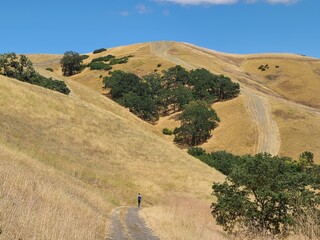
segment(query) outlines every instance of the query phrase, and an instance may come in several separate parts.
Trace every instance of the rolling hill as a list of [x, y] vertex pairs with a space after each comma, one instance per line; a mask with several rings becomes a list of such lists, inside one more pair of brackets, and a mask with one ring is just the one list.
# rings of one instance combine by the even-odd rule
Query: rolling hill
[[[68, 78], [62, 76], [59, 62], [62, 55], [37, 54], [28, 56], [33, 62], [38, 72], [45, 76], [64, 80], [72, 91], [68, 96], [0, 75], [0, 153], [1, 163], [0, 186], [1, 205], [0, 223], [0, 236], [9, 239], [27, 238], [50, 239], [104, 239], [110, 232], [112, 210], [117, 206], [134, 205], [136, 194], [141, 191], [146, 208], [142, 210], [142, 214], [161, 239], [222, 239], [226, 238], [214, 224], [210, 215], [209, 205], [213, 200], [210, 187], [213, 181], [224, 181], [223, 175], [190, 156], [172, 143], [172, 138], [161, 134], [164, 127], [172, 128], [178, 124], [173, 116], [161, 118], [156, 126], [144, 122], [102, 94], [102, 77], [107, 76], [108, 71], [91, 71], [87, 68], [81, 73]], [[178, 64], [188, 69], [205, 68], [215, 73], [228, 76], [241, 84], [241, 95], [236, 99], [212, 105], [222, 120], [211, 139], [202, 146], [209, 151], [226, 150], [236, 154], [252, 154], [262, 151], [296, 157], [305, 150], [315, 153], [315, 160], [320, 164], [320, 96], [320, 60], [292, 54], [237, 55], [221, 53], [184, 43], [170, 42], [154, 42], [114, 48], [98, 54], [87, 53], [90, 57], [84, 61], [88, 64], [92, 59], [109, 54], [119, 57], [134, 55], [126, 64], [115, 65], [114, 69], [131, 71], [141, 76], [153, 72], [158, 72]], [[52, 67], [53, 73], [44, 69]], [[266, 70], [258, 69], [262, 65]]]
[[[205, 68], [217, 74], [224, 74], [241, 85], [241, 96], [231, 101], [216, 103], [213, 107], [222, 119], [220, 126], [213, 133], [213, 137], [206, 143], [202, 147], [209, 151], [226, 150], [236, 154], [252, 154], [265, 151], [275, 154], [290, 156], [296, 158], [304, 151], [312, 151], [316, 157], [320, 155], [320, 150], [318, 143], [320, 136], [320, 123], [319, 119], [320, 107], [320, 69], [320, 60], [295, 54], [254, 54], [246, 55], [226, 54], [206, 49], [185, 43], [171, 42], [152, 42], [108, 49], [107, 51], [97, 54], [87, 54], [91, 56], [84, 62], [89, 63], [92, 59], [110, 54], [120, 57], [134, 55], [127, 64], [115, 65], [114, 70], [119, 69], [133, 72], [141, 76], [153, 72], [158, 72], [178, 64], [188, 69]], [[71, 79], [103, 94], [101, 77], [107, 76], [109, 72], [91, 71], [87, 68], [80, 74], [74, 75]], [[57, 73], [61, 71], [59, 67], [59, 56], [38, 56], [30, 56], [37, 67], [53, 67]], [[164, 127], [172, 128], [180, 124], [170, 116], [161, 119], [154, 127], [160, 134]], [[259, 67], [268, 65], [266, 69], [262, 71]], [[171, 142], [171, 138], [166, 138]]]

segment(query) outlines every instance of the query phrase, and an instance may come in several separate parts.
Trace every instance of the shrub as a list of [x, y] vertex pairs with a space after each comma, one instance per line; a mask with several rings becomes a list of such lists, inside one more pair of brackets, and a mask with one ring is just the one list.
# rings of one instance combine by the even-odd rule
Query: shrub
[[236, 155], [234, 155], [225, 151], [218, 151], [210, 153], [207, 154], [202, 148], [198, 147], [191, 147], [193, 148], [189, 148], [188, 153], [191, 155], [196, 157], [208, 165], [212, 167], [213, 167], [221, 172], [226, 175], [230, 174], [233, 168], [241, 163], [241, 157]]
[[261, 65], [257, 68], [262, 71], [267, 71], [265, 70], [269, 69], [269, 65], [268, 64], [264, 65]]
[[128, 57], [124, 57], [120, 58], [115, 58], [111, 59], [110, 64], [110, 65], [123, 64], [128, 62]]
[[81, 60], [85, 60], [85, 59], [89, 58], [89, 55], [80, 55]]
[[197, 157], [202, 155], [206, 155], [206, 151], [200, 147], [192, 147], [188, 149], [188, 154], [193, 155], [191, 156]]
[[105, 62], [109, 61], [114, 58], [116, 57], [112, 55], [108, 55], [106, 56], [105, 56], [93, 59], [91, 62]]
[[179, 135], [175, 135], [174, 140], [174, 142], [179, 143], [183, 142], [183, 137]]
[[92, 62], [88, 65], [90, 68], [90, 70], [111, 70], [112, 68], [113, 67], [108, 64], [106, 64], [102, 62]]
[[47, 71], [53, 72], [54, 70], [51, 68], [46, 68]]
[[162, 66], [163, 65], [159, 63], [158, 65], [157, 63], [157, 66], [158, 68]]
[[163, 132], [164, 135], [172, 135], [173, 134], [172, 130], [168, 129], [169, 128], [164, 128], [162, 132]]
[[104, 48], [101, 48], [94, 50], [93, 53], [94, 54], [100, 53], [105, 51], [108, 50]]

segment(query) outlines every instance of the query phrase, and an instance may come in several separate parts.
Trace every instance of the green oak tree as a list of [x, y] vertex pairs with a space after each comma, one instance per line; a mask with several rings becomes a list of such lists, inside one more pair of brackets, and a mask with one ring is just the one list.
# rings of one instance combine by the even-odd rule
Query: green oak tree
[[81, 72], [82, 68], [83, 57], [78, 53], [73, 51], [68, 51], [64, 53], [64, 55], [60, 61], [61, 67], [62, 67], [62, 71], [64, 76], [71, 76], [80, 72]]
[[211, 135], [211, 131], [215, 128], [217, 124], [220, 120], [217, 115], [215, 111], [204, 101], [197, 100], [197, 101], [192, 102], [185, 106], [183, 111], [179, 117], [181, 121], [181, 126], [175, 130], [175, 141], [182, 144], [186, 144], [190, 146], [198, 145], [206, 141]]
[[225, 182], [213, 184], [213, 195], [217, 197], [217, 201], [212, 204], [212, 213], [218, 224], [222, 225], [225, 230], [230, 232], [234, 232], [242, 230], [249, 232], [264, 232], [276, 235], [280, 234], [285, 235], [293, 231], [298, 216], [302, 216], [307, 212], [311, 211], [317, 215], [315, 222], [319, 225], [320, 214], [319, 207], [320, 202], [319, 189], [316, 184], [319, 173], [316, 177], [307, 172], [305, 167], [298, 161], [294, 161], [290, 158], [286, 157], [271, 156], [270, 154], [265, 153], [252, 156], [243, 156], [241, 160], [234, 165]]

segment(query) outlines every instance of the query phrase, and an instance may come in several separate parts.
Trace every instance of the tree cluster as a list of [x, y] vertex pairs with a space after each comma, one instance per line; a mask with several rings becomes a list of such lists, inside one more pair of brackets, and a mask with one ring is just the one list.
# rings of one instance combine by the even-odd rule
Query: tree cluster
[[116, 101], [124, 106], [128, 107], [134, 114], [147, 121], [154, 122], [158, 120], [160, 115], [168, 115], [183, 110], [179, 118], [182, 122], [182, 125], [174, 131], [176, 142], [189, 145], [197, 145], [203, 142], [209, 138], [211, 130], [215, 128], [219, 119], [215, 112], [210, 105], [215, 102], [227, 100], [235, 97], [240, 93], [239, 84], [231, 82], [230, 78], [220, 75], [211, 74], [207, 69], [199, 69], [188, 71], [180, 66], [175, 66], [165, 71], [160, 75], [155, 73], [140, 77], [132, 73], [128, 73], [121, 71], [113, 71], [110, 76], [104, 78], [104, 83], [106, 88], [110, 89], [110, 96]]
[[299, 160], [293, 160], [288, 157], [271, 156], [270, 154], [263, 153], [252, 156], [248, 155], [240, 157], [226, 152], [219, 152], [208, 154], [203, 150], [199, 148], [191, 148], [188, 152], [210, 165], [215, 167], [227, 175], [227, 180], [223, 183], [213, 183], [213, 194], [218, 200], [211, 205], [212, 214], [219, 225], [222, 225], [225, 230], [229, 232], [235, 232], [244, 231], [248, 233], [257, 232], [262, 232], [275, 235], [280, 235], [284, 236], [288, 234], [293, 233], [300, 221], [307, 218], [307, 214], [311, 212], [315, 217], [313, 220], [316, 228], [320, 228], [320, 196], [319, 192], [320, 188], [320, 166], [313, 163], [313, 154], [310, 152], [305, 152], [301, 154]]
[[59, 80], [55, 80], [51, 78], [46, 78], [36, 72], [31, 61], [24, 55], [18, 55], [14, 53], [9, 53], [5, 54], [0, 54], [0, 74], [9, 77], [14, 78], [18, 80], [26, 82], [47, 88], [53, 90], [66, 94], [69, 94], [70, 91], [64, 82]]

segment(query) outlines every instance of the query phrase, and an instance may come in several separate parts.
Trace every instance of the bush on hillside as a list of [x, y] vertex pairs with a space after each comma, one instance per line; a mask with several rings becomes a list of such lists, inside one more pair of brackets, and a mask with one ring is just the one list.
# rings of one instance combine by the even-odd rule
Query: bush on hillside
[[89, 55], [80, 55], [81, 60], [85, 60], [85, 59], [89, 58]]
[[9, 77], [32, 84], [44, 87], [53, 90], [66, 94], [69, 94], [70, 91], [66, 85], [64, 81], [55, 80], [51, 78], [46, 78], [35, 71], [32, 62], [24, 55], [19, 56], [14, 53], [10, 53], [6, 54], [0, 54], [0, 74]]
[[261, 65], [257, 68], [262, 71], [267, 71], [265, 70], [269, 69], [269, 65], [268, 64], [264, 65]]
[[95, 50], [94, 49], [93, 54], [95, 54], [100, 53], [108, 50], [105, 48], [100, 48]]
[[110, 65], [123, 64], [127, 63], [129, 58], [130, 57], [123, 57], [121, 58], [115, 58], [111, 59], [110, 64]]
[[188, 154], [189, 154], [195, 157], [198, 157], [206, 154], [206, 151], [200, 147], [192, 147], [188, 149]]
[[173, 134], [172, 130], [168, 129], [169, 128], [164, 128], [162, 131], [163, 134], [166, 135], [172, 135]]
[[47, 71], [53, 72], [54, 71], [53, 68], [46, 68]]
[[113, 69], [111, 68], [113, 67], [108, 64], [102, 63], [104, 62], [90, 62], [92, 63], [88, 64], [88, 67], [90, 67], [90, 70], [103, 70], [107, 71]]
[[95, 58], [90, 62], [105, 62], [109, 61], [114, 58], [116, 57], [114, 56], [109, 54], [109, 55], [97, 58]]

